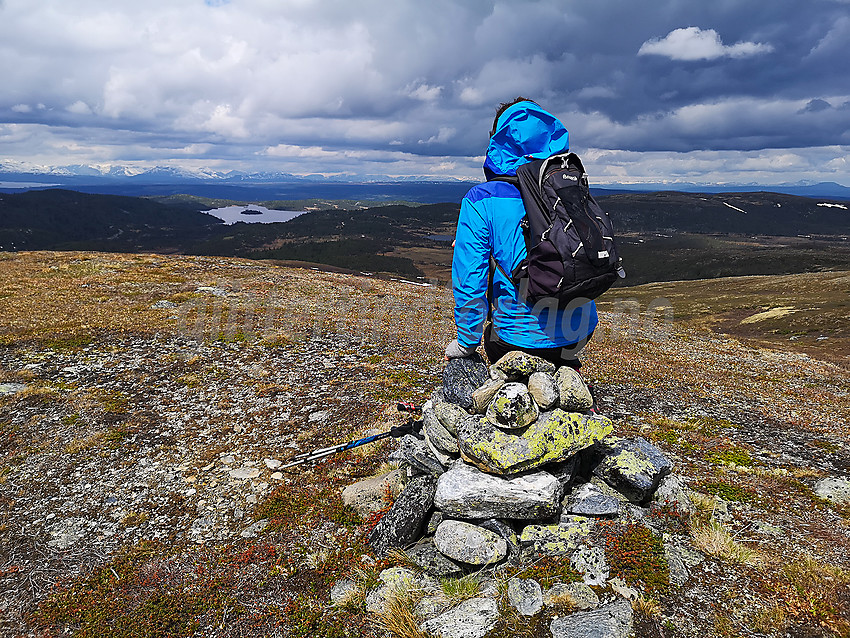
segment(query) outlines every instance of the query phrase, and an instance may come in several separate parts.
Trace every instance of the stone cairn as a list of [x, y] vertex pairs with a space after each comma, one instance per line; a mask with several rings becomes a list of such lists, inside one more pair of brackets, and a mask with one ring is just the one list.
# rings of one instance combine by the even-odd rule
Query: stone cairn
[[[549, 361], [520, 352], [511, 352], [488, 368], [480, 355], [448, 361], [442, 383], [424, 406], [421, 436], [405, 435], [391, 458], [401, 463], [395, 472], [347, 487], [342, 498], [368, 517], [386, 490], [404, 487], [369, 536], [370, 543], [381, 555], [394, 547], [404, 549], [408, 557], [429, 577], [460, 576], [511, 561], [519, 563], [542, 555], [569, 557], [574, 568], [584, 575], [586, 594], [595, 596], [587, 585], [604, 585], [609, 575], [603, 550], [587, 543], [597, 519], [624, 516], [643, 519], [648, 502], [673, 467], [658, 449], [642, 438], [626, 439], [612, 436], [613, 422], [591, 411], [593, 398], [579, 373], [567, 366], [556, 369]], [[609, 612], [621, 620], [625, 612], [631, 625], [631, 609]], [[581, 592], [572, 592], [573, 598], [582, 598]], [[433, 627], [435, 634], [449, 635]]]

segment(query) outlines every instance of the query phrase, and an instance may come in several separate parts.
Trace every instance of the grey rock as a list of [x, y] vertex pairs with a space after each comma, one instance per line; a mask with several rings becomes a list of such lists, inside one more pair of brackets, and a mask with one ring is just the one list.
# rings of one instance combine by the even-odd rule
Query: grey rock
[[381, 519], [369, 535], [369, 542], [378, 553], [384, 553], [391, 547], [402, 547], [411, 543], [419, 538], [422, 528], [433, 505], [433, 500], [436, 487], [436, 479], [431, 475], [427, 474], [413, 478], [398, 497], [391, 508]]
[[554, 516], [558, 513], [561, 485], [554, 476], [542, 471], [506, 478], [485, 473], [466, 463], [459, 462], [439, 477], [434, 503], [437, 508], [449, 515], [469, 519], [507, 518], [516, 519], [538, 519]]
[[611, 486], [602, 479], [596, 476], [591, 476], [589, 482], [603, 494], [609, 497], [616, 499], [621, 505], [630, 503], [629, 499], [624, 495]]
[[578, 572], [582, 574], [584, 583], [590, 586], [603, 586], [611, 573], [605, 557], [604, 550], [600, 547], [596, 547], [582, 546], [571, 557], [571, 566]]
[[575, 476], [578, 464], [577, 461], [577, 455], [573, 455], [566, 459], [566, 460], [545, 465], [541, 469], [553, 475], [561, 484], [565, 489], [571, 484]]
[[554, 525], [532, 524], [526, 526], [520, 536], [520, 541], [523, 546], [529, 548], [534, 555], [564, 556], [572, 555], [582, 544], [592, 531], [594, 523], [593, 519], [581, 517], [562, 517], [561, 521]]
[[463, 571], [463, 567], [440, 552], [435, 545], [432, 539], [426, 539], [405, 550], [410, 560], [426, 573], [434, 577], [447, 577], [460, 575]]
[[625, 600], [619, 600], [594, 610], [576, 613], [560, 617], [552, 621], [550, 628], [553, 638], [627, 638], [632, 631], [633, 613], [630, 603]]
[[343, 489], [342, 496], [344, 504], [352, 507], [362, 519], [366, 519], [371, 514], [386, 507], [386, 497], [388, 491], [394, 496], [400, 492], [406, 479], [406, 473], [401, 469], [397, 469], [382, 475], [362, 480]]
[[633, 439], [619, 439], [604, 443], [605, 456], [592, 472], [629, 498], [632, 503], [639, 504], [646, 503], [652, 496], [662, 478], [671, 472], [672, 465], [659, 449], [641, 437]]
[[850, 503], [850, 480], [843, 478], [825, 478], [818, 481], [815, 485], [815, 493], [819, 496], [832, 502], [838, 504], [845, 504]]
[[494, 368], [503, 372], [510, 379], [526, 379], [536, 372], [555, 372], [555, 365], [543, 359], [520, 351], [513, 351], [506, 354], [494, 364]]
[[438, 449], [445, 454], [458, 454], [458, 449], [457, 439], [455, 435], [448, 431], [438, 418], [435, 409], [429, 406], [423, 409], [423, 429], [425, 434]]
[[15, 394], [23, 391], [27, 389], [27, 385], [19, 383], [0, 383], [0, 396]]
[[332, 586], [330, 594], [331, 602], [334, 605], [338, 605], [343, 604], [353, 596], [356, 594], [358, 588], [354, 582], [347, 579], [343, 579], [338, 581]]
[[618, 514], [620, 502], [617, 498], [604, 494], [598, 487], [591, 483], [586, 483], [577, 487], [567, 498], [564, 508], [564, 512], [575, 515], [601, 517], [612, 517]]
[[170, 301], [164, 300], [160, 300], [150, 305], [149, 308], [154, 309], [173, 309], [179, 306], [175, 303]]
[[268, 519], [260, 519], [245, 529], [241, 531], [240, 536], [244, 538], [253, 538], [263, 531], [267, 527], [269, 522]]
[[406, 464], [413, 468], [416, 472], [438, 475], [442, 474], [445, 470], [445, 468], [429, 448], [425, 441], [409, 434], [399, 438], [398, 448], [390, 455], [390, 459]]
[[495, 533], [472, 524], [461, 521], [445, 520], [440, 525], [435, 533], [434, 540], [437, 549], [446, 556], [456, 561], [471, 565], [485, 565], [497, 563], [507, 556], [507, 545], [505, 540]]
[[430, 435], [429, 432], [423, 429], [424, 442], [433, 457], [437, 459], [441, 466], [445, 468], [450, 466], [452, 462], [452, 457], [437, 446]]
[[454, 435], [457, 433], [457, 425], [461, 419], [469, 414], [462, 408], [459, 405], [443, 401], [434, 403], [434, 408], [437, 418], [447, 431]]
[[489, 371], [480, 354], [475, 353], [468, 357], [450, 359], [446, 364], [443, 374], [443, 393], [446, 401], [460, 405], [465, 410], [472, 410], [472, 393], [489, 379]]
[[442, 511], [436, 509], [430, 516], [428, 520], [425, 532], [426, 535], [432, 535], [435, 533], [436, 529], [441, 522], [445, 518]]
[[681, 586], [685, 584], [690, 577], [690, 573], [678, 546], [665, 542], [663, 546], [665, 559], [669, 569], [669, 579], [671, 584]]
[[593, 404], [593, 399], [584, 381], [579, 372], [568, 366], [562, 366], [557, 371], [554, 376], [559, 388], [559, 401], [561, 409], [571, 412], [580, 412], [589, 409]]
[[599, 600], [596, 594], [588, 585], [583, 582], [575, 582], [573, 583], [558, 583], [554, 585], [544, 593], [544, 605], [548, 607], [565, 607], [570, 609], [585, 610], [596, 608], [599, 604]]
[[378, 575], [382, 585], [368, 593], [365, 599], [366, 610], [371, 613], [378, 614], [382, 612], [388, 600], [397, 594], [416, 589], [420, 589], [421, 585], [417, 582], [419, 578], [416, 573], [409, 569], [401, 567], [393, 567], [384, 570]]
[[499, 618], [499, 613], [496, 601], [492, 598], [479, 597], [467, 600], [437, 617], [421, 624], [420, 631], [444, 638], [482, 638], [496, 626]]
[[535, 422], [539, 415], [539, 410], [525, 385], [520, 383], [506, 383], [495, 392], [492, 400], [486, 410], [487, 418], [503, 428], [514, 429], [523, 428]]
[[508, 375], [503, 371], [497, 368], [494, 364], [489, 367], [489, 375], [491, 379], [498, 381], [507, 382], [509, 379]]
[[507, 592], [507, 597], [510, 604], [516, 609], [518, 613], [524, 616], [533, 616], [542, 610], [543, 606], [543, 593], [540, 585], [535, 579], [528, 579], [512, 578], [508, 581]]
[[536, 372], [529, 376], [528, 389], [533, 398], [541, 410], [548, 410], [558, 406], [560, 398], [560, 392], [558, 384], [555, 378], [552, 374], [544, 372]]
[[473, 404], [472, 408], [475, 413], [484, 413], [487, 409], [496, 393], [505, 385], [505, 381], [497, 379], [488, 379], [485, 383], [474, 391], [472, 397]]
[[664, 504], [674, 505], [680, 512], [691, 512], [693, 508], [690, 496], [691, 491], [684, 482], [678, 475], [671, 473], [664, 477], [660, 482], [652, 498], [653, 501]]

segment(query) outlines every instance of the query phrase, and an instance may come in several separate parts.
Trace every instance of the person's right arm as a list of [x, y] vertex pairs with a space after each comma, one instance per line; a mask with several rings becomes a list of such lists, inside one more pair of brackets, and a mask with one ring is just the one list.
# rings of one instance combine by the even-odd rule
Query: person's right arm
[[481, 342], [484, 324], [487, 314], [487, 284], [490, 253], [490, 232], [481, 201], [473, 203], [467, 198], [462, 201], [458, 222], [452, 266], [452, 275], [455, 304], [454, 314], [457, 331], [457, 342], [460, 347], [474, 350]]

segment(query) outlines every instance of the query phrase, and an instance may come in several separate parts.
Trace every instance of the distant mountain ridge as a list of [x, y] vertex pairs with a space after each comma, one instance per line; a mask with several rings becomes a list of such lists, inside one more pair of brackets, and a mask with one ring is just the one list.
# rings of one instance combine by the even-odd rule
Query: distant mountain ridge
[[[247, 172], [235, 170], [194, 169], [160, 166], [145, 169], [118, 165], [93, 166], [89, 165], [39, 166], [9, 163], [0, 164], [0, 182], [44, 182], [47, 178], [61, 186], [76, 187], [85, 186], [91, 191], [109, 187], [110, 193], [135, 195], [150, 194], [132, 191], [135, 186], [192, 184], [197, 195], [205, 195], [197, 189], [205, 184], [211, 187], [218, 185], [249, 186], [294, 184], [311, 185], [332, 184], [339, 185], [386, 184], [390, 185], [413, 184], [430, 184], [434, 186], [435, 197], [445, 194], [447, 186], [461, 187], [454, 190], [463, 193], [478, 181], [444, 177], [437, 179], [431, 176], [343, 175], [297, 175], [283, 172], [267, 171]], [[803, 181], [776, 185], [750, 184], [727, 184], [667, 183], [599, 184], [593, 191], [602, 194], [610, 191], [619, 192], [675, 191], [697, 193], [755, 192], [772, 192], [811, 197], [829, 197], [850, 200], [850, 188], [834, 182], [813, 183]], [[129, 189], [124, 194], [114, 187], [126, 185]], [[427, 203], [436, 203], [444, 200], [432, 199]]]

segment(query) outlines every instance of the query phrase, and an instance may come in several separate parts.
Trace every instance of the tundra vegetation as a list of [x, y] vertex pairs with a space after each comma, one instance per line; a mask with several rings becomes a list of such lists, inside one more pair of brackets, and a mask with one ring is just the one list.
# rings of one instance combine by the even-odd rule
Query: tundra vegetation
[[[417, 591], [402, 591], [378, 615], [367, 613], [365, 597], [385, 567], [409, 565], [403, 551], [376, 557], [364, 541], [375, 520], [362, 520], [340, 500], [342, 487], [386, 470], [391, 441], [287, 471], [278, 468], [296, 453], [345, 441], [404, 422], [393, 406], [400, 399], [421, 403], [440, 382], [443, 345], [452, 338], [451, 293], [445, 288], [233, 258], [68, 252], [0, 253], [0, 626], [5, 635], [148, 636], [421, 636], [416, 616]], [[640, 594], [633, 602], [636, 636], [850, 636], [850, 508], [818, 496], [813, 487], [820, 478], [846, 475], [850, 465], [849, 272], [653, 284], [608, 292], [600, 302], [602, 324], [584, 359], [586, 375], [595, 381], [602, 411], [613, 419], [616, 435], [645, 437], [664, 450], [695, 494], [690, 511], [658, 504], [651, 511], [658, 524], [704, 558], [676, 585], [658, 538], [639, 525], [624, 520], [601, 526], [600, 539], [613, 574]], [[545, 558], [515, 574], [507, 568], [497, 576], [501, 593], [511, 577], [534, 578], [545, 587], [580, 580], [567, 559]], [[523, 618], [502, 601], [494, 636], [546, 635], [551, 611]], [[478, 578], [441, 582], [447, 605], [457, 605], [480, 591]], [[355, 584], [342, 604], [330, 605], [330, 588], [343, 577]], [[557, 613], [571, 611], [574, 601], [563, 595]], [[615, 595], [607, 585], [595, 588], [600, 597]], [[662, 321], [671, 306], [675, 323]]]

